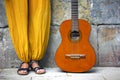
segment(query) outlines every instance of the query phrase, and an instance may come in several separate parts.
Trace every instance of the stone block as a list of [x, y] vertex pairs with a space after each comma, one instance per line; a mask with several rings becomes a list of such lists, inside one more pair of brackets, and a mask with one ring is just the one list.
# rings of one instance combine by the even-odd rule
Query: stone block
[[98, 45], [97, 47], [98, 42], [96, 41], [98, 41], [97, 36], [98, 38], [97, 33], [97, 26], [93, 25], [91, 25], [91, 33], [89, 39], [91, 44], [94, 49], [96, 56], [96, 65], [94, 66], [98, 66], [98, 56], [99, 58], [98, 51]]
[[20, 61], [19, 60], [17, 57], [15, 52], [14, 49], [11, 39], [11, 37], [10, 37], [8, 28], [4, 29], [3, 28], [3, 33], [4, 33], [3, 37], [3, 41], [4, 49], [3, 48], [4, 52], [3, 56], [5, 57], [5, 60], [4, 65], [5, 63], [4, 68], [11, 68], [20, 66], [18, 65]]
[[7, 25], [6, 17], [4, 4], [4, 0], [0, 0], [0, 27], [3, 27]]
[[2, 44], [3, 38], [3, 29], [0, 29], [0, 41]]
[[3, 39], [3, 31], [4, 30], [0, 29], [0, 68], [4, 68], [5, 60], [4, 52]]
[[[51, 10], [52, 14], [52, 25], [60, 25], [64, 20], [71, 19], [71, 0], [52, 0], [51, 4], [52, 2], [52, 12]], [[79, 0], [78, 3], [79, 1], [78, 6], [79, 4], [78, 8], [79, 6], [79, 13], [78, 11], [79, 18], [85, 19], [89, 21], [90, 19], [90, 8], [88, 0], [82, 0], [84, 1]]]
[[99, 53], [99, 66], [120, 66], [120, 25], [100, 25], [98, 31], [98, 43], [99, 51], [98, 49]]
[[51, 28], [49, 41], [48, 45], [45, 56], [44, 57], [42, 61], [43, 64], [47, 67], [56, 67], [55, 60], [54, 59], [56, 51], [56, 50], [58, 47], [61, 41], [61, 37], [59, 31], [59, 27], [57, 26], [52, 26]]
[[91, 0], [91, 13], [92, 21], [91, 19], [92, 23], [97, 24], [120, 24], [120, 0]]

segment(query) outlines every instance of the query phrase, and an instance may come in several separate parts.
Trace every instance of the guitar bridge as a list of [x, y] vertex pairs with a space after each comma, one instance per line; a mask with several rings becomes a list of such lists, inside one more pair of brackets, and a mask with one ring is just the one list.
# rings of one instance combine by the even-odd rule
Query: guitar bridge
[[73, 59], [77, 59], [84, 58], [87, 56], [84, 54], [65, 54], [65, 57]]

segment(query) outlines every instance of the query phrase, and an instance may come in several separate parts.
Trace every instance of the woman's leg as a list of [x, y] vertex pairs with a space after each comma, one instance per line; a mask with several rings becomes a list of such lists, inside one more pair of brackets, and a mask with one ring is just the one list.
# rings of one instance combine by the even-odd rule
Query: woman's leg
[[49, 36], [50, 26], [50, 0], [29, 0], [29, 33], [28, 31], [29, 35], [29, 40], [30, 44], [29, 42], [31, 53], [31, 60], [38, 60], [42, 59], [43, 56], [47, 46]]
[[22, 74], [23, 75], [28, 74], [28, 66], [29, 68], [28, 62], [30, 61], [28, 49], [28, 1], [26, 0], [5, 0], [5, 4], [7, 17], [8, 20], [9, 30], [12, 40], [15, 50], [17, 54], [17, 55], [21, 61], [25, 63], [22, 63], [20, 69], [18, 69], [18, 74]]
[[[45, 52], [47, 45], [49, 36], [50, 26], [50, 0], [29, 0], [29, 42], [31, 53], [31, 55], [32, 65], [31, 65], [34, 71], [38, 74], [45, 73], [45, 71], [42, 67], [41, 69], [41, 65], [39, 66], [38, 62], [35, 60], [41, 60]], [[36, 61], [33, 61], [34, 60]]]
[[12, 40], [14, 47], [18, 56], [20, 60], [24, 62], [28, 62], [30, 61], [29, 57], [28, 53], [29, 55], [28, 48], [28, 1], [26, 0], [5, 0], [5, 4], [7, 17], [8, 20], [9, 30]]

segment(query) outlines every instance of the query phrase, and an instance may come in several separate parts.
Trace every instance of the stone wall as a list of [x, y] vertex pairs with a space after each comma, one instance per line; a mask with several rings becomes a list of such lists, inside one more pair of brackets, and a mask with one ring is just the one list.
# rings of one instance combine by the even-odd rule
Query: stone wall
[[[90, 41], [95, 50], [97, 57], [96, 66], [120, 66], [120, 24], [120, 0], [79, 0], [79, 18], [80, 18], [84, 19], [91, 23], [91, 30]], [[56, 67], [56, 65], [54, 59], [55, 52], [61, 40], [61, 37], [59, 31], [59, 27], [60, 25], [63, 21], [71, 18], [71, 0], [51, 0], [51, 8], [52, 12], [51, 27], [50, 37], [48, 47], [46, 51], [45, 55], [42, 61], [41, 62], [47, 67]], [[0, 0], [0, 68], [4, 68], [17, 67], [20, 62], [15, 53], [9, 33], [9, 30], [7, 26], [7, 21], [3, 1], [5, 0]]]

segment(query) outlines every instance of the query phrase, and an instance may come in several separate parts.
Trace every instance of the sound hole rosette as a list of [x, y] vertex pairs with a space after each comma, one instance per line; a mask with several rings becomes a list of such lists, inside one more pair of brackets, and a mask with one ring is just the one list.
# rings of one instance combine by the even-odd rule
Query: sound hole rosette
[[72, 31], [69, 32], [69, 37], [71, 41], [75, 42], [80, 40], [81, 36], [81, 32], [76, 30]]

